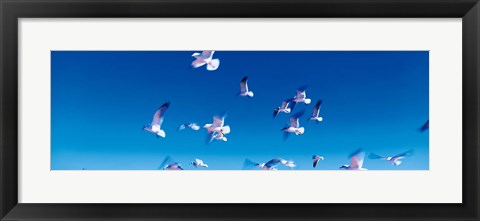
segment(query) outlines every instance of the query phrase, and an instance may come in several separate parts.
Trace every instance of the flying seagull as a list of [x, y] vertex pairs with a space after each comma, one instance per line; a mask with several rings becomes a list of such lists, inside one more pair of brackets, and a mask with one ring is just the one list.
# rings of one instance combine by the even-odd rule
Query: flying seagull
[[427, 120], [419, 130], [420, 132], [424, 132], [429, 129], [429, 120]]
[[187, 127], [193, 130], [197, 131], [201, 128], [200, 127], [197, 123], [183, 123], [185, 124], [181, 124], [178, 128], [178, 130], [183, 130], [187, 128]]
[[214, 116], [213, 119], [213, 123], [211, 124], [205, 124], [204, 127], [207, 131], [208, 132], [207, 143], [210, 143], [213, 139], [227, 141], [227, 138], [224, 136], [229, 133], [230, 133], [230, 126], [225, 126], [224, 123], [226, 117], [226, 113], [224, 113], [220, 116]]
[[207, 70], [212, 71], [217, 70], [220, 64], [220, 60], [218, 59], [213, 59], [213, 55], [215, 51], [207, 50], [208, 51], [204, 51], [200, 54], [201, 53], [195, 53], [191, 56], [197, 59], [193, 61], [191, 65], [193, 66], [191, 67], [197, 68], [207, 64]]
[[307, 120], [312, 120], [316, 122], [317, 123], [323, 121], [323, 117], [320, 117], [319, 115], [322, 102], [322, 100], [319, 100], [314, 107], [311, 117]]
[[195, 161], [192, 161], [191, 164], [196, 167], [204, 167], [208, 168], [208, 165], [203, 162], [203, 161], [199, 159], [195, 159]]
[[309, 104], [311, 103], [311, 99], [307, 98], [306, 95], [306, 89], [309, 87], [305, 85], [300, 87], [297, 90], [297, 94], [293, 99], [294, 102], [297, 103], [302, 103]]
[[413, 155], [413, 149], [407, 151], [396, 155], [391, 157], [388, 157], [382, 156], [372, 153], [369, 155], [369, 159], [376, 159], [385, 160], [390, 162], [395, 166], [399, 166], [402, 162], [401, 160], [405, 158], [405, 157], [409, 157]]
[[165, 131], [161, 129], [161, 126], [163, 122], [165, 111], [169, 108], [170, 102], [167, 102], [158, 108], [153, 117], [153, 119], [150, 125], [144, 127], [143, 129], [149, 132], [153, 133], [157, 135], [157, 137], [163, 137], [163, 139], [166, 135]]
[[282, 112], [287, 114], [291, 112], [291, 110], [290, 106], [294, 105], [293, 99], [288, 99], [283, 101], [281, 106], [274, 109], [273, 117], [275, 117], [279, 114], [278, 113]]
[[159, 169], [166, 170], [183, 170], [183, 169], [179, 163], [173, 161], [171, 157], [169, 156], [167, 156], [161, 164], [160, 163]]
[[238, 95], [239, 96], [246, 96], [250, 98], [252, 98], [254, 95], [254, 93], [248, 89], [248, 85], [247, 80], [248, 82], [248, 78], [246, 75], [245, 78], [244, 76], [240, 82], [240, 91]]
[[265, 163], [257, 163], [252, 161], [248, 159], [245, 159], [244, 165], [243, 169], [250, 169], [256, 167], [260, 168], [264, 170], [278, 170], [277, 167], [278, 164], [281, 163], [290, 168], [295, 167], [295, 163], [292, 161], [288, 161], [281, 158], [275, 158]]
[[319, 161], [324, 160], [324, 157], [323, 156], [315, 155], [312, 157], [313, 161], [313, 167], [315, 168]]
[[350, 160], [350, 165], [343, 165], [339, 168], [341, 169], [350, 170], [369, 170], [367, 169], [362, 167], [363, 165], [365, 154], [365, 153], [362, 149], [358, 149], [358, 150], [354, 152], [349, 156]]
[[296, 113], [290, 117], [290, 125], [285, 127], [280, 130], [284, 132], [284, 139], [285, 141], [288, 137], [289, 133], [294, 133], [297, 135], [301, 135], [303, 134], [305, 130], [304, 127], [300, 127], [299, 122], [299, 118], [304, 115], [304, 111], [302, 111]]

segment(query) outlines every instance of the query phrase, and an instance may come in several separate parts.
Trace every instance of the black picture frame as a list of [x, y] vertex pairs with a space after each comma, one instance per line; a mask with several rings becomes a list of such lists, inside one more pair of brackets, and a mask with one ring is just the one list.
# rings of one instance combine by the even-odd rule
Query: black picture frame
[[[113, 1], [105, 0], [0, 0], [1, 57], [0, 62], [1, 71], [0, 78], [0, 146], [0, 214], [1, 220], [242, 220], [472, 220], [479, 220], [479, 107], [479, 100], [480, 6], [477, 0], [255, 0], [121, 0]], [[18, 203], [18, 66], [18, 18], [49, 18], [66, 17], [104, 18], [163, 17], [211, 17], [215, 18], [238, 17], [251, 17], [268, 18], [321, 17], [420, 18], [438, 18], [451, 17], [462, 18], [462, 41], [463, 71], [462, 75], [463, 111], [463, 181], [463, 203], [459, 204], [28, 204]]]

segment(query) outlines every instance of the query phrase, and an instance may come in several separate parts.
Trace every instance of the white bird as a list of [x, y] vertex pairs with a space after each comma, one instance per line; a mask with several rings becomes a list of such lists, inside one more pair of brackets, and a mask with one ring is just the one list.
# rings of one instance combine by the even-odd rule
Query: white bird
[[294, 102], [298, 103], [302, 103], [309, 104], [311, 103], [311, 99], [307, 98], [306, 95], [306, 89], [309, 87], [305, 85], [300, 87], [297, 90], [297, 94], [293, 99]]
[[213, 123], [211, 124], [205, 124], [204, 127], [208, 131], [207, 144], [211, 142], [211, 141], [215, 139], [218, 140], [227, 141], [227, 138], [224, 136], [229, 133], [230, 133], [230, 126], [225, 126], [224, 123], [226, 117], [226, 113], [225, 113], [220, 116], [214, 116], [213, 119]]
[[401, 160], [405, 158], [405, 157], [409, 157], [413, 155], [413, 149], [410, 150], [391, 157], [380, 156], [376, 154], [372, 153], [369, 156], [370, 159], [378, 159], [385, 160], [390, 162], [395, 166], [399, 166], [402, 162]]
[[208, 165], [203, 162], [203, 161], [199, 159], [195, 159], [195, 161], [192, 161], [191, 164], [196, 167], [204, 167], [208, 168]]
[[200, 54], [201, 53], [195, 53], [191, 56], [197, 59], [193, 61], [191, 65], [195, 68], [197, 68], [207, 64], [207, 70], [212, 71], [217, 70], [220, 64], [220, 60], [218, 59], [213, 59], [213, 55], [215, 51], [207, 50], [208, 51], [204, 51]]
[[244, 76], [240, 82], [240, 91], [238, 95], [239, 96], [249, 96], [247, 97], [252, 98], [254, 95], [254, 93], [248, 89], [248, 85], [247, 80], [248, 82], [248, 78], [246, 75], [245, 78]]
[[279, 114], [278, 113], [282, 112], [287, 114], [291, 112], [291, 110], [290, 106], [294, 105], [293, 99], [288, 99], [283, 101], [281, 106], [276, 108], [274, 111], [273, 116], [274, 117], [275, 117]]
[[313, 167], [315, 168], [319, 161], [324, 160], [324, 157], [323, 156], [315, 155], [312, 157], [313, 161]]
[[361, 149], [359, 149], [353, 153], [349, 156], [350, 160], [350, 165], [343, 165], [339, 168], [341, 169], [350, 170], [369, 170], [367, 169], [362, 167], [363, 165], [365, 154], [365, 152]]
[[200, 127], [197, 123], [183, 123], [185, 124], [181, 124], [178, 128], [178, 130], [183, 130], [188, 127], [189, 128], [193, 130], [197, 131], [201, 128]]
[[143, 129], [149, 132], [154, 133], [158, 136], [156, 137], [165, 137], [166, 135], [165, 131], [161, 129], [161, 126], [163, 122], [165, 111], [169, 108], [170, 102], [167, 102], [162, 105], [162, 106], [158, 108], [153, 117], [153, 119], [150, 125], [144, 127]]
[[256, 167], [260, 168], [264, 170], [278, 170], [277, 167], [278, 164], [281, 163], [290, 168], [295, 167], [295, 165], [293, 161], [289, 161], [279, 158], [275, 158], [265, 163], [257, 163], [252, 161], [248, 159], [245, 160], [243, 169], [246, 169], [254, 167]]
[[319, 100], [314, 107], [311, 117], [307, 120], [312, 120], [316, 122], [317, 123], [323, 121], [323, 117], [320, 117], [319, 115], [322, 102], [322, 100]]
[[300, 135], [304, 134], [305, 130], [304, 127], [300, 127], [299, 120], [299, 119], [302, 115], [303, 117], [304, 111], [302, 111], [296, 113], [290, 117], [290, 125], [285, 127], [280, 130], [284, 132], [284, 140], [286, 140], [287, 139], [289, 134], [291, 133], [295, 133], [296, 135]]

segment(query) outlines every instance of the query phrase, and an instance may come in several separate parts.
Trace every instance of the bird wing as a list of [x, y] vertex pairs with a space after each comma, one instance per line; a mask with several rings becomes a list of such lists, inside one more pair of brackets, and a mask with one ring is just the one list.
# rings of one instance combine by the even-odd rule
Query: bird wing
[[299, 119], [295, 117], [291, 117], [290, 120], [290, 127], [293, 127], [298, 128], [299, 126]]
[[295, 101], [294, 103], [294, 99], [290, 99], [289, 104], [288, 102], [290, 109], [290, 110], [292, 113], [295, 107], [296, 103]]
[[195, 159], [196, 164], [198, 165], [202, 165], [203, 163], [203, 161], [199, 159]]
[[283, 160], [279, 158], [275, 158], [271, 160], [264, 164], [268, 167], [271, 167], [276, 165], [282, 161]]
[[413, 155], [414, 151], [412, 148], [411, 150], [409, 150], [405, 152], [398, 154], [392, 157], [393, 158], [398, 158], [403, 157], [401, 158], [408, 157], [409, 157]]
[[202, 66], [206, 64], [206, 62], [202, 59], [198, 59], [194, 60], [191, 64], [194, 68], [197, 68]]
[[386, 157], [385, 156], [381, 156], [374, 153], [370, 153], [368, 157], [370, 159], [386, 159]]
[[306, 93], [305, 92], [308, 87], [307, 85], [304, 85], [298, 88], [297, 89], [297, 96], [295, 97], [300, 98], [304, 98], [306, 97]]
[[358, 149], [358, 150], [351, 154], [350, 156], [351, 160], [350, 167], [355, 169], [362, 168], [364, 159], [365, 152], [361, 149]]
[[281, 108], [283, 109], [287, 108], [290, 101], [291, 100], [286, 100], [282, 102]]
[[248, 92], [248, 88], [247, 81], [248, 79], [246, 75], [240, 82], [240, 85], [241, 93], [245, 93]]
[[256, 166], [260, 164], [257, 163], [252, 161], [247, 158], [248, 159], [245, 159], [242, 169], [251, 169]]
[[315, 158], [313, 161], [313, 167], [315, 168], [319, 160], [319, 158]]
[[296, 113], [290, 118], [290, 126], [293, 127], [298, 128], [299, 126], [299, 118], [303, 115], [305, 111], [301, 111]]
[[218, 116], [214, 116], [213, 118], [213, 122], [212, 127], [223, 127], [224, 123], [224, 119], [226, 118]]
[[167, 102], [158, 108], [153, 117], [153, 119], [151, 123], [151, 126], [159, 125], [160, 126], [162, 124], [165, 111], [167, 110], [170, 104], [170, 102]]
[[201, 56], [205, 59], [213, 57], [213, 55], [215, 51], [209, 50], [205, 50], [207, 51], [203, 51]]
[[172, 162], [172, 160], [170, 156], [167, 156], [162, 162], [158, 168], [158, 169], [162, 170], [160, 169], [164, 169], [165, 166], [171, 162]]
[[424, 124], [425, 125], [421, 125], [423, 126], [419, 129], [422, 133], [423, 132], [429, 129], [429, 120], [427, 120]]
[[312, 117], [318, 117], [319, 115], [320, 109], [322, 102], [323, 101], [319, 100], [314, 107], [312, 114]]

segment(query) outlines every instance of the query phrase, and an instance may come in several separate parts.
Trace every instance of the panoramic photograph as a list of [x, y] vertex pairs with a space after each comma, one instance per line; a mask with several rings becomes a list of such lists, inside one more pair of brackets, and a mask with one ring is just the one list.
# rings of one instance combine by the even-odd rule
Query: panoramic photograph
[[51, 51], [51, 170], [198, 170], [286, 171], [307, 170], [367, 171], [378, 170], [429, 170], [429, 51], [235, 51], [186, 51]]

